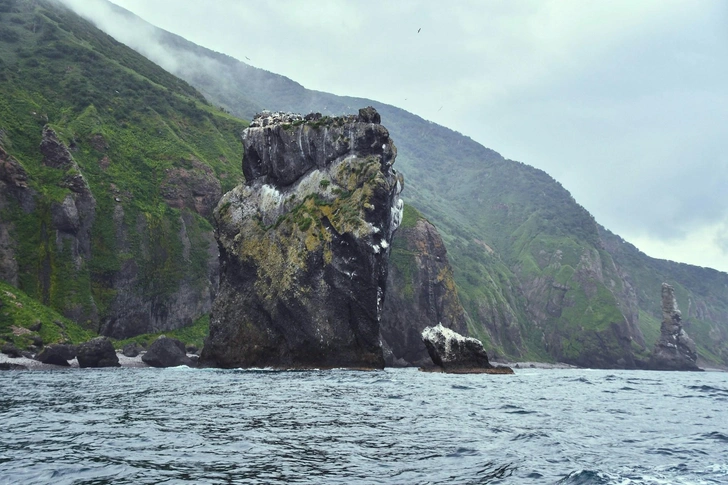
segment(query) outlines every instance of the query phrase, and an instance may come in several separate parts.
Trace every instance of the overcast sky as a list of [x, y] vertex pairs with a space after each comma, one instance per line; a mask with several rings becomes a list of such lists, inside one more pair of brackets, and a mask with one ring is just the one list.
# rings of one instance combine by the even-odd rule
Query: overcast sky
[[[525, 1], [289, 0], [263, 1], [233, 0], [113, 0], [148, 21], [206, 47], [295, 80], [308, 88], [343, 95], [365, 97], [394, 105], [462, 133], [507, 157], [545, 170], [564, 185], [601, 223], [650, 255], [728, 271], [728, 1], [613, 0]], [[91, 13], [91, 0], [64, 0]]]

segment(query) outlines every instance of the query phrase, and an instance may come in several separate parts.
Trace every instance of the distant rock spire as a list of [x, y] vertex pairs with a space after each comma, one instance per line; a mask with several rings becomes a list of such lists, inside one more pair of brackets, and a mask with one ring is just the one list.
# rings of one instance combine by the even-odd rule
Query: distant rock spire
[[662, 283], [662, 306], [663, 318], [660, 337], [656, 343], [649, 367], [655, 370], [700, 370], [697, 365], [697, 352], [695, 344], [684, 330], [681, 322], [682, 318], [674, 294], [674, 288], [666, 283]]

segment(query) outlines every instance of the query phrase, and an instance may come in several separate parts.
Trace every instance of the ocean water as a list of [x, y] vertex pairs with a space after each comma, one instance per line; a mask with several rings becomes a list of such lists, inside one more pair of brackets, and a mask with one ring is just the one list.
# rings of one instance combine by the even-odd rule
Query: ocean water
[[442, 375], [401, 368], [369, 373], [342, 370], [295, 372], [125, 368], [96, 370], [84, 369], [0, 373], [0, 484], [90, 484], [227, 483], [446, 484], [728, 484], [728, 372], [676, 373], [629, 371], [520, 369], [513, 375]]

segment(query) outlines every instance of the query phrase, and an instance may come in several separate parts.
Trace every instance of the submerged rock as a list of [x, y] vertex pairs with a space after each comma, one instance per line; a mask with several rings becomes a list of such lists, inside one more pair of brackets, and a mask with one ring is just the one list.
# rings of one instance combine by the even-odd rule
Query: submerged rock
[[697, 365], [697, 351], [695, 343], [685, 332], [681, 323], [682, 319], [674, 293], [674, 288], [663, 282], [662, 287], [662, 302], [663, 320], [661, 326], [661, 334], [655, 346], [649, 365], [652, 370], [701, 370]]
[[181, 366], [181, 365], [194, 366], [193, 362], [186, 354], [184, 344], [179, 340], [160, 335], [149, 347], [147, 351], [142, 357], [143, 362], [153, 367], [159, 367], [163, 368]]
[[387, 366], [431, 366], [431, 360], [420, 334], [426, 327], [440, 324], [459, 333], [467, 332], [466, 315], [459, 299], [445, 245], [436, 228], [419, 214], [413, 207], [405, 206], [402, 226], [398, 230], [393, 240], [388, 279], [388, 289], [381, 321], [381, 332]]
[[97, 337], [89, 341], [79, 345], [77, 349], [76, 356], [78, 360], [79, 367], [83, 368], [92, 367], [116, 367], [120, 366], [119, 360], [111, 341], [105, 337]]
[[244, 149], [243, 169], [247, 182], [224, 195], [214, 212], [220, 255], [220, 288], [212, 310], [209, 335], [199, 359], [202, 365], [226, 367], [348, 367], [381, 368], [384, 364], [379, 332], [379, 320], [386, 287], [389, 250], [392, 236], [402, 217], [402, 203], [398, 196], [403, 180], [392, 168], [397, 150], [373, 108], [361, 110], [360, 115], [335, 118], [265, 113], [257, 116], [243, 134]]
[[474, 338], [465, 337], [439, 324], [437, 326], [425, 328], [422, 333], [422, 339], [433, 362], [447, 373], [513, 373], [509, 367], [495, 367], [491, 365], [481, 342]]

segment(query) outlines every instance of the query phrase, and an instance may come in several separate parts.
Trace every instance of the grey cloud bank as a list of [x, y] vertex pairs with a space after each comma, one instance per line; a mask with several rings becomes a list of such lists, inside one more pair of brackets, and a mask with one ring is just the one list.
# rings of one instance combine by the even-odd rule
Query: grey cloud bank
[[[447, 4], [433, 1], [279, 1], [275, 2], [166, 0], [115, 0], [118, 4], [157, 26], [253, 65], [288, 77], [311, 89], [374, 99], [400, 107], [461, 132], [511, 158], [541, 168], [560, 181], [597, 220], [650, 255], [728, 271], [728, 167], [726, 151], [728, 120], [728, 3], [720, 1], [558, 2], [462, 1]], [[140, 24], [122, 24], [101, 1], [63, 0], [121, 41], [138, 49], [171, 71], [191, 60], [169, 56]]]

